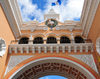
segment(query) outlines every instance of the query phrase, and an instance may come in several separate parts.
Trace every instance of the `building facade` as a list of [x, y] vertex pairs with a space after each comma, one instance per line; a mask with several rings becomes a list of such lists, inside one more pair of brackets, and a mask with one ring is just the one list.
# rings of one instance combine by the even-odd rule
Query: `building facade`
[[59, 21], [60, 15], [55, 12], [51, 7], [50, 11], [46, 14], [44, 14], [44, 22], [41, 22], [41, 23], [36, 20], [31, 21], [27, 22], [23, 22], [21, 16], [19, 9], [18, 4], [16, 0], [0, 0], [0, 79], [37, 79], [44, 76], [49, 75], [58, 75], [63, 76], [69, 79], [100, 79], [100, 21], [100, 0], [85, 0], [83, 9], [81, 19], [80, 21], [71, 21], [65, 20], [67, 21], [61, 22]]

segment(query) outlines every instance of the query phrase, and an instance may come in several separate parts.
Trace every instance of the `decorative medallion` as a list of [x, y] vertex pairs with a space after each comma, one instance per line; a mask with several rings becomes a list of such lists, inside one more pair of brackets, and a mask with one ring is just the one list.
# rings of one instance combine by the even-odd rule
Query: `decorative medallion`
[[5, 54], [6, 50], [6, 46], [5, 42], [1, 37], [0, 39], [0, 56], [3, 56]]
[[52, 28], [57, 27], [55, 26], [59, 23], [55, 20], [53, 19], [48, 19], [45, 24], [50, 28], [51, 28], [52, 31]]

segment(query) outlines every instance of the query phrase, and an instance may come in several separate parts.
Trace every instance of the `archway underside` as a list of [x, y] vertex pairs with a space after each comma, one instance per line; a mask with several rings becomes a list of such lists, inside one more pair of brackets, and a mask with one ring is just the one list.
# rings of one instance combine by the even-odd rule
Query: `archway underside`
[[75, 62], [65, 59], [57, 57], [48, 57], [40, 59], [33, 61], [32, 61], [26, 64], [19, 69], [14, 73], [11, 75], [10, 79], [37, 79], [44, 76], [49, 75], [57, 75], [65, 77], [69, 79], [96, 79], [91, 72], [90, 72], [80, 65]]
[[13, 78], [20, 79], [26, 78], [27, 79], [37, 79], [44, 76], [49, 75], [59, 75], [65, 77], [69, 79], [87, 79], [87, 77], [83, 74], [85, 73], [82, 73], [76, 69], [70, 66], [63, 64], [54, 62], [52, 63], [46, 63], [40, 64], [25, 70], [25, 71], [18, 76], [14, 76]]

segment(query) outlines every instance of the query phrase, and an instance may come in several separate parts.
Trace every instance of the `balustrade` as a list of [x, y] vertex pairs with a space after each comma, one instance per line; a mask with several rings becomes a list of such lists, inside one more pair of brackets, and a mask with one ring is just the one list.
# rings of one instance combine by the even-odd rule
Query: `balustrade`
[[59, 44], [36, 44], [28, 43], [30, 44], [25, 44], [11, 43], [9, 46], [9, 53], [15, 52], [13, 53], [20, 53], [18, 52], [23, 53], [28, 53], [26, 54], [30, 53], [34, 53], [38, 52], [39, 53], [44, 52], [45, 53], [50, 52], [51, 53], [56, 52], [57, 53], [61, 52], [64, 53], [68, 52], [69, 53], [74, 52], [75, 53], [80, 52], [80, 53], [84, 52], [88, 53], [89, 51], [93, 52], [93, 43], [86, 42], [84, 43], [73, 43]]

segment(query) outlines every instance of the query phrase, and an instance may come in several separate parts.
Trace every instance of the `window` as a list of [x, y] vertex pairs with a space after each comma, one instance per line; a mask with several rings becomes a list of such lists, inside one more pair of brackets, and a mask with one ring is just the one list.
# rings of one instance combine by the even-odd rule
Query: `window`
[[77, 36], [73, 39], [75, 39], [75, 43], [84, 43], [84, 40], [81, 36]]
[[67, 37], [66, 36], [62, 36], [60, 39], [60, 43], [70, 43], [70, 39]]
[[19, 44], [28, 44], [29, 40], [29, 38], [25, 37], [24, 37], [19, 40]]
[[55, 37], [48, 37], [47, 40], [48, 45], [50, 43], [57, 43], [57, 41]]
[[43, 44], [43, 38], [41, 37], [37, 37], [33, 40], [33, 44]]
[[4, 40], [0, 38], [0, 56], [3, 56], [5, 53], [6, 49], [6, 45]]

